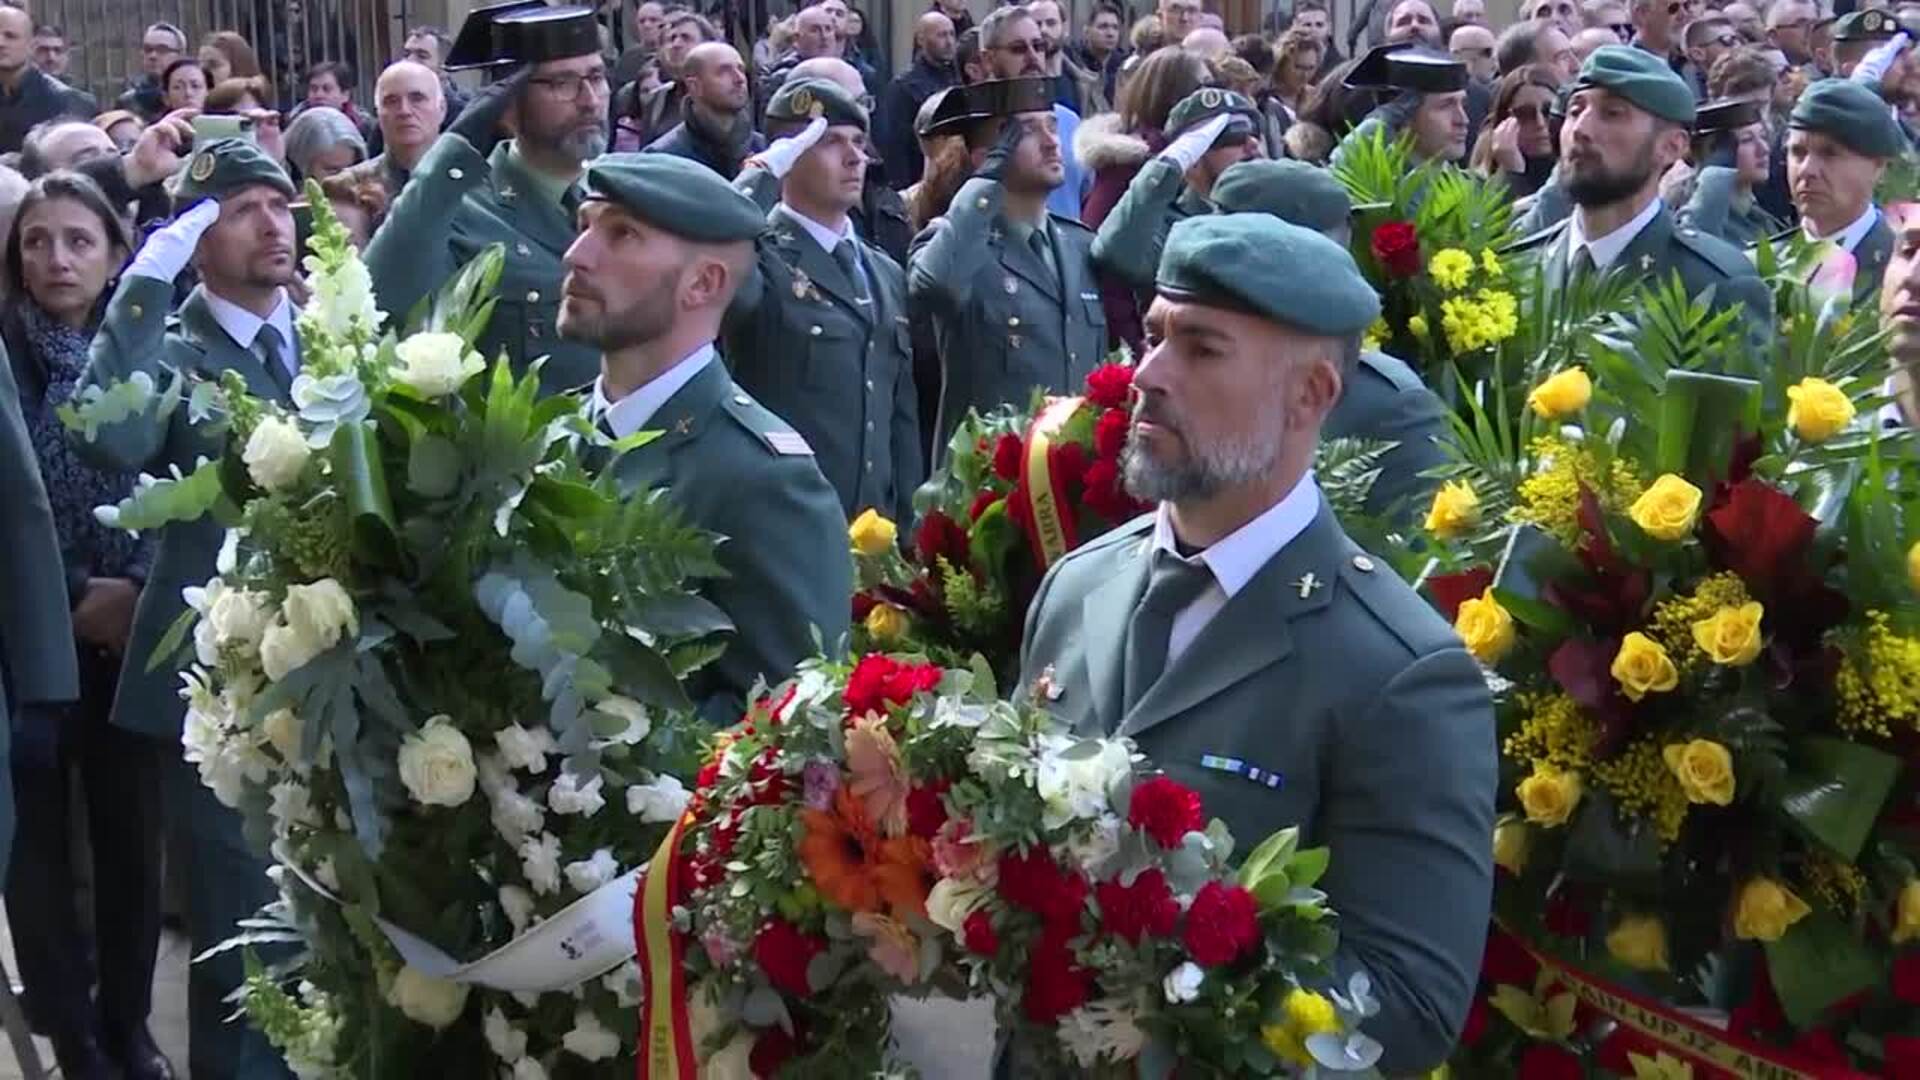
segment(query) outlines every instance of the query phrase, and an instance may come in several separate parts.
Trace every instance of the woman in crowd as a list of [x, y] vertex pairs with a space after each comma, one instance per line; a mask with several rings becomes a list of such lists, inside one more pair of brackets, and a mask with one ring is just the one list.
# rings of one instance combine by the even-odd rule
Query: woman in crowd
[[101, 114], [94, 119], [93, 124], [107, 134], [122, 154], [130, 152], [145, 126], [137, 114], [129, 110], [115, 109]]
[[865, 66], [876, 74], [883, 84], [891, 78], [891, 66], [884, 50], [879, 47], [864, 10], [849, 5], [842, 30], [842, 39], [851, 43], [849, 59]]
[[[51, 730], [15, 730], [11, 766], [18, 820], [15, 854], [5, 892], [14, 946], [37, 1028], [49, 1035], [64, 1077], [152, 1076], [158, 1052], [147, 1030], [158, 935], [162, 831], [159, 779], [167, 744], [108, 724], [121, 664], [147, 660], [123, 656], [150, 557], [150, 541], [99, 523], [92, 510], [130, 495], [134, 481], [130, 474], [94, 470], [80, 459], [55, 410], [71, 396], [87, 365], [90, 343], [130, 246], [124, 225], [96, 184], [77, 174], [60, 170], [33, 182], [7, 235], [4, 267], [7, 300], [0, 321], [28, 429], [49, 494], [66, 562], [67, 581], [81, 677], [81, 698]], [[69, 778], [77, 777], [85, 803], [92, 867], [78, 874], [72, 860]], [[82, 930], [75, 902], [80, 880], [91, 878], [93, 905], [91, 933]]]
[[1478, 137], [1470, 159], [1471, 167], [1484, 175], [1502, 177], [1515, 197], [1531, 195], [1545, 184], [1557, 161], [1557, 129], [1551, 114], [1558, 87], [1553, 71], [1542, 65], [1527, 65], [1506, 74], [1497, 84], [1490, 113]]
[[372, 235], [384, 218], [388, 205], [386, 189], [378, 176], [367, 176], [356, 179], [350, 174], [336, 174], [321, 181], [321, 187], [333, 212], [346, 229], [355, 250], [363, 250]]
[[256, 53], [245, 37], [233, 31], [221, 31], [210, 35], [203, 41], [198, 51], [198, 58], [212, 86], [233, 78], [256, 78], [262, 74]]
[[[1276, 61], [1272, 70], [1267, 110], [1273, 121], [1282, 121], [1278, 129], [1282, 135], [1301, 115], [1313, 90], [1315, 74], [1319, 71], [1325, 50], [1316, 35], [1296, 28], [1282, 35], [1276, 47]], [[1276, 147], [1280, 144], [1276, 140], [1269, 144]]]
[[[1353, 89], [1345, 86], [1345, 79], [1359, 61], [1349, 60], [1335, 66], [1310, 92], [1292, 127], [1286, 133], [1287, 156], [1314, 164], [1325, 165], [1338, 142], [1345, 137], [1371, 107], [1373, 96], [1370, 91]], [[1362, 117], [1353, 116], [1357, 110]]]
[[285, 139], [282, 115], [274, 108], [271, 87], [263, 76], [256, 75], [248, 78], [233, 78], [218, 83], [208, 94], [204, 112], [211, 115], [238, 115], [252, 119], [254, 139], [275, 160], [284, 164], [286, 160]]
[[161, 79], [166, 112], [184, 109], [200, 109], [204, 104], [209, 88], [207, 72], [196, 58], [181, 58], [168, 65]]
[[368, 155], [365, 142], [354, 122], [339, 110], [324, 106], [312, 106], [301, 112], [288, 127], [285, 134], [286, 159], [295, 172], [295, 180], [307, 178], [323, 180], [365, 160]]

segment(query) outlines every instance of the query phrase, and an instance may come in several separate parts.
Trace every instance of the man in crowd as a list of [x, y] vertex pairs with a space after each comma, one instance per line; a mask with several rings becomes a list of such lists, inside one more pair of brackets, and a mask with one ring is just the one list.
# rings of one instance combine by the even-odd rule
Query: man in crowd
[[839, 34], [840, 18], [826, 3], [817, 3], [801, 9], [793, 18], [794, 32], [792, 51], [771, 69], [761, 82], [755, 115], [763, 115], [772, 95], [797, 65], [805, 61], [820, 58], [841, 58], [843, 50]]
[[56, 79], [66, 79], [70, 61], [70, 42], [61, 27], [51, 24], [42, 24], [35, 27], [32, 41], [33, 61], [35, 66], [45, 74]]
[[366, 262], [384, 309], [404, 314], [492, 243], [506, 244], [507, 257], [492, 318], [478, 345], [486, 357], [506, 352], [518, 372], [545, 356], [541, 385], [549, 394], [585, 384], [597, 366], [597, 353], [584, 346], [556, 339], [555, 328], [563, 269], [561, 259], [575, 235], [571, 194], [586, 161], [606, 151], [608, 81], [591, 8], [553, 9], [537, 6], [530, 9], [483, 9], [471, 14], [447, 60], [451, 68], [517, 65], [517, 74], [486, 89], [426, 153], [366, 251]]
[[48, 120], [67, 116], [90, 118], [97, 109], [93, 96], [70, 87], [34, 66], [32, 46], [33, 23], [30, 14], [18, 7], [0, 6], [0, 153], [18, 151], [31, 128]]
[[1450, 12], [1452, 23], [1456, 28], [1470, 26], [1484, 28], [1488, 27], [1484, 0], [1454, 0]]
[[806, 439], [849, 520], [869, 507], [896, 521], [912, 521], [912, 494], [923, 478], [917, 389], [914, 381], [904, 273], [897, 262], [859, 237], [851, 217], [865, 188], [868, 114], [841, 84], [823, 79], [789, 79], [770, 103], [766, 125], [779, 138], [750, 163], [734, 186], [767, 211], [770, 230], [758, 240], [758, 275], [751, 275], [728, 312], [724, 350], [738, 382]]
[[457, 115], [467, 104], [467, 97], [454, 83], [444, 68], [444, 60], [451, 41], [446, 31], [438, 26], [422, 25], [411, 28], [404, 39], [401, 58], [421, 65], [433, 72], [441, 84], [445, 121]]
[[[1835, 66], [1834, 75], [1841, 78], [1849, 78], [1863, 59], [1877, 46], [1893, 37], [1901, 28], [1892, 16], [1879, 9], [1852, 12], [1836, 20], [1831, 29], [1831, 53]], [[1903, 53], [1901, 59], [1894, 61], [1879, 81], [1883, 86], [1898, 86], [1908, 67], [1907, 53]]]
[[1055, 101], [1066, 106], [1082, 117], [1108, 111], [1110, 107], [1099, 71], [1085, 69], [1073, 60], [1067, 41], [1068, 23], [1061, 0], [1034, 0], [1028, 7], [1046, 44], [1046, 52], [1042, 62], [1044, 74], [1055, 81]]
[[141, 73], [130, 81], [116, 102], [117, 107], [135, 112], [147, 123], [155, 122], [165, 112], [164, 95], [160, 80], [167, 66], [183, 55], [187, 45], [186, 35], [175, 25], [165, 22], [157, 22], [148, 26], [143, 33], [141, 45]]
[[[904, 265], [914, 232], [902, 196], [887, 183], [885, 166], [869, 143], [865, 151], [867, 170], [860, 204], [852, 211], [854, 223], [861, 237], [868, 243], [879, 248]], [[865, 80], [852, 64], [836, 58], [815, 58], [796, 65], [789, 77], [823, 79], [836, 83], [864, 109], [871, 103], [865, 95]]]
[[970, 407], [985, 411], [1004, 404], [1028, 403], [1036, 386], [1060, 394], [1077, 388], [1106, 354], [1106, 323], [1090, 261], [1091, 232], [1072, 217], [1049, 212], [1048, 196], [1065, 181], [1064, 154], [1047, 80], [1032, 78], [983, 83], [964, 90], [966, 110], [953, 126], [964, 132], [976, 169], [956, 194], [948, 210], [915, 240], [908, 268], [909, 295], [932, 321], [945, 376], [933, 446], [939, 451]]
[[676, 154], [701, 163], [728, 180], [736, 176], [747, 157], [765, 148], [766, 141], [754, 127], [748, 78], [743, 60], [732, 46], [721, 42], [706, 42], [692, 48], [682, 66], [682, 78], [686, 85], [684, 119], [648, 147], [646, 151]]
[[[1634, 46], [1662, 58], [1685, 76], [1687, 64], [1680, 36], [1685, 25], [1693, 19], [1698, 7], [1698, 0], [1632, 0], [1631, 19], [1635, 29]], [[1699, 85], [1701, 80], [1689, 78], [1690, 85]]]
[[1586, 0], [1582, 10], [1585, 27], [1605, 29], [1615, 34], [1615, 44], [1631, 44], [1635, 32], [1629, 9], [1624, 3], [1619, 3], [1614, 0]]
[[658, 0], [646, 0], [633, 6], [630, 22], [631, 38], [627, 48], [622, 52], [613, 69], [612, 78], [616, 85], [623, 86], [633, 81], [638, 75], [642, 63], [659, 52], [664, 42], [666, 10]]
[[1892, 399], [1881, 415], [1881, 422], [1889, 428], [1920, 428], [1920, 215], [1910, 213], [1895, 224], [1896, 232], [1894, 250], [1886, 272], [1879, 306], [1884, 323], [1890, 332], [1888, 343], [1896, 368], [1884, 391]]
[[1580, 31], [1571, 39], [1570, 46], [1577, 64], [1584, 64], [1585, 60], [1598, 48], [1608, 45], [1623, 44], [1616, 32], [1604, 27], [1589, 27]]
[[926, 11], [936, 11], [947, 16], [954, 26], [957, 37], [974, 28], [975, 22], [966, 0], [932, 0]]
[[1815, 23], [1820, 19], [1819, 8], [1810, 0], [1776, 0], [1766, 11], [1766, 26], [1768, 42], [1785, 54], [1789, 64], [1798, 67], [1812, 62], [1813, 58], [1811, 34]]
[[[1020, 686], [1046, 685], [1049, 710], [1083, 736], [1123, 735], [1200, 797], [1238, 835], [1263, 836], [1287, 824], [1302, 828], [1302, 841], [1343, 853], [1319, 885], [1342, 914], [1334, 983], [1364, 972], [1381, 1006], [1368, 1028], [1386, 1049], [1378, 1065], [1388, 1075], [1421, 1075], [1445, 1060], [1469, 1011], [1478, 977], [1494, 875], [1488, 842], [1498, 778], [1493, 713], [1483, 673], [1442, 618], [1390, 570], [1350, 541], [1314, 481], [1311, 462], [1380, 303], [1343, 245], [1264, 213], [1199, 216], [1173, 228], [1156, 279], [1157, 297], [1146, 315], [1149, 348], [1135, 374], [1136, 405], [1121, 464], [1126, 489], [1159, 509], [1061, 558], [1044, 578], [1027, 618]], [[1270, 771], [1287, 782], [1274, 787], [1201, 765], [1203, 759]]]
[[1201, 57], [1211, 63], [1215, 63], [1232, 52], [1231, 43], [1223, 31], [1209, 26], [1201, 26], [1192, 31], [1181, 41], [1180, 46], [1187, 51]]
[[1323, 51], [1323, 59], [1318, 77], [1324, 77], [1327, 72], [1344, 61], [1345, 57], [1333, 40], [1331, 16], [1325, 0], [1296, 0], [1290, 27], [1313, 35], [1321, 44]]
[[1490, 84], [1499, 77], [1500, 66], [1496, 58], [1496, 40], [1491, 30], [1484, 26], [1475, 24], [1464, 24], [1455, 29], [1449, 40], [1449, 53], [1466, 66], [1471, 78], [1484, 84]]
[[1093, 6], [1076, 51], [1078, 64], [1100, 75], [1102, 92], [1107, 101], [1112, 102], [1116, 98], [1118, 73], [1128, 54], [1122, 43], [1122, 36], [1125, 28], [1122, 9], [1107, 0], [1103, 0]]
[[1386, 43], [1416, 43], [1439, 49], [1445, 48], [1436, 11], [1428, 0], [1399, 0], [1389, 9], [1385, 29]]
[[668, 154], [614, 155], [595, 160], [586, 171], [577, 238], [569, 248], [560, 329], [566, 337], [603, 355], [591, 406], [602, 428], [617, 439], [655, 429], [661, 436], [621, 457], [613, 466], [623, 490], [635, 494], [662, 488], [690, 524], [728, 538], [716, 555], [727, 576], [706, 581], [701, 591], [734, 622], [734, 635], [722, 657], [690, 678], [687, 689], [703, 715], [718, 727], [735, 723], [755, 682], [782, 678], [821, 644], [833, 651], [848, 631], [852, 585], [844, 516], [806, 441], [734, 383], [713, 347], [728, 305], [755, 269], [754, 241], [766, 229], [767, 217], [753, 202], [701, 165]]
[[[291, 407], [290, 389], [301, 365], [301, 344], [288, 287], [295, 279], [297, 260], [291, 180], [252, 140], [226, 139], [195, 147], [173, 195], [179, 216], [148, 239], [126, 270], [96, 337], [83, 385], [105, 389], [142, 374], [160, 385], [175, 371], [203, 380], [238, 374], [253, 395]], [[194, 955], [225, 941], [275, 893], [264, 864], [243, 839], [240, 814], [220, 804], [192, 764], [176, 754], [168, 761], [170, 826], [183, 831], [191, 858], [183, 875], [190, 889], [190, 936]], [[229, 1024], [230, 995], [244, 979], [244, 958], [229, 951], [189, 966], [190, 1076], [218, 1080], [257, 1080], [291, 1076], [267, 1038], [245, 1024]], [[160, 533], [152, 573], [136, 610], [128, 656], [150, 657], [185, 608], [181, 590], [211, 578], [224, 530], [210, 519], [166, 526]], [[194, 432], [184, 410], [164, 410], [156, 403], [102, 429], [80, 448], [104, 467], [164, 475], [171, 469], [191, 470], [207, 449], [204, 436]], [[123, 665], [111, 723], [134, 731], [178, 742], [185, 712], [172, 666], [153, 669], [143, 662]], [[191, 263], [201, 281], [176, 311], [172, 302], [175, 278]], [[183, 150], [186, 138], [174, 131], [166, 148]]]
[[1582, 22], [1579, 11], [1573, 0], [1531, 0], [1524, 8], [1524, 19], [1535, 22], [1551, 24], [1569, 38], [1581, 28]]
[[1545, 65], [1551, 70], [1556, 80], [1564, 84], [1574, 78], [1580, 68], [1569, 39], [1553, 21], [1518, 22], [1502, 33], [1495, 47], [1495, 54], [1498, 70], [1503, 74], [1531, 64]]
[[922, 14], [915, 26], [913, 63], [889, 83], [876, 120], [876, 141], [886, 163], [888, 184], [902, 190], [919, 180], [925, 164], [912, 127], [921, 106], [930, 96], [960, 81], [955, 62], [957, 39], [951, 19], [936, 10]]
[[1348, 87], [1374, 89], [1386, 100], [1333, 151], [1336, 164], [1344, 155], [1346, 147], [1370, 135], [1372, 129], [1384, 125], [1391, 137], [1409, 136], [1414, 157], [1422, 161], [1461, 162], [1471, 142], [1470, 94], [1475, 84], [1469, 79], [1465, 67], [1447, 55], [1422, 48], [1397, 47], [1391, 44], [1374, 48], [1353, 67], [1345, 78]]
[[690, 11], [679, 11], [669, 17], [664, 33], [663, 46], [658, 56], [662, 86], [643, 95], [636, 82], [623, 87], [613, 103], [613, 114], [617, 119], [614, 147], [621, 150], [641, 150], [684, 119], [684, 102], [687, 90], [681, 79], [686, 58], [697, 44], [719, 40], [717, 32], [709, 19]]
[[1827, 241], [1855, 257], [1854, 297], [1876, 296], [1893, 250], [1894, 234], [1872, 196], [1889, 163], [1908, 151], [1908, 144], [1882, 98], [1859, 82], [1835, 78], [1816, 82], [1803, 93], [1789, 116], [1786, 151], [1789, 185], [1804, 237], [1811, 242]]
[[61, 119], [48, 121], [31, 130], [22, 145], [19, 167], [21, 174], [30, 181], [59, 169], [70, 169], [90, 159], [117, 156], [118, 151], [111, 138], [85, 119]]
[[1696, 81], [1693, 86], [1698, 101], [1707, 100], [1705, 77], [1719, 59], [1743, 43], [1730, 21], [1719, 15], [1708, 15], [1696, 19], [1687, 25], [1683, 37], [1689, 72]]
[[[1029, 9], [1017, 4], [997, 9], [988, 15], [980, 26], [983, 65], [990, 80], [1045, 78], [1046, 41]], [[1048, 194], [1047, 207], [1049, 212], [1078, 221], [1084, 184], [1081, 168], [1071, 152], [1080, 118], [1077, 113], [1055, 101], [1052, 108], [1056, 138], [1065, 149], [1063, 180]], [[1177, 5], [1184, 0], [1167, 0]]]
[[364, 138], [370, 135], [372, 127], [358, 111], [352, 97], [356, 79], [353, 67], [344, 61], [323, 61], [312, 66], [307, 73], [305, 99], [295, 114], [310, 108], [325, 107], [337, 110], [347, 117], [361, 132]]
[[375, 179], [383, 186], [390, 206], [439, 135], [445, 120], [446, 105], [439, 76], [425, 65], [403, 60], [388, 66], [376, 82], [376, 115], [382, 138], [383, 152], [345, 171], [352, 180]]
[[1766, 30], [1758, 8], [1740, 0], [1736, 0], [1721, 9], [1721, 13], [1733, 26], [1746, 44], [1757, 44], [1766, 41]]
[[1171, 43], [1183, 41], [1188, 34], [1200, 27], [1200, 16], [1203, 8], [1200, 0], [1159, 0], [1157, 10], [1164, 40]]

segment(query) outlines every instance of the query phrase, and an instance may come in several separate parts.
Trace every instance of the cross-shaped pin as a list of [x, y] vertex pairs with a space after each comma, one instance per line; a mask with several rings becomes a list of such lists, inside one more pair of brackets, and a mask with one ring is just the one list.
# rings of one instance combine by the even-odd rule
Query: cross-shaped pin
[[1654, 261], [1652, 254], [1643, 254], [1640, 258], [1640, 267], [1643, 272], [1650, 271]]
[[684, 416], [675, 421], [674, 430], [676, 434], [683, 435], [690, 434], [692, 426], [691, 416]]
[[1315, 573], [1308, 571], [1295, 583], [1298, 590], [1299, 597], [1304, 600], [1309, 598], [1314, 591], [1322, 587], [1324, 583], [1318, 579]]

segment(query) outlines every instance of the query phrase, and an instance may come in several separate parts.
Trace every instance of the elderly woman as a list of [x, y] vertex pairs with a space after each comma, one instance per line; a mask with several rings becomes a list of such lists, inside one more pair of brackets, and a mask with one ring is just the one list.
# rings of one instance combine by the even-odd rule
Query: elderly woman
[[300, 113], [285, 130], [285, 145], [287, 161], [298, 177], [324, 180], [365, 160], [368, 155], [366, 144], [354, 122], [339, 110], [324, 106], [312, 106]]

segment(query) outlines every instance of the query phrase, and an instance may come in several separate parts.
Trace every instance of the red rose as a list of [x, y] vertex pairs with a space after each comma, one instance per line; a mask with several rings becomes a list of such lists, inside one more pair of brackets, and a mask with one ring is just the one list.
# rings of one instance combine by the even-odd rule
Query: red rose
[[1031, 499], [1024, 483], [1017, 483], [1007, 498], [1007, 513], [1010, 520], [1023, 529], [1030, 525], [1032, 518], [1032, 510]]
[[849, 677], [843, 699], [848, 717], [857, 718], [872, 712], [885, 712], [887, 705], [905, 705], [917, 693], [933, 690], [944, 676], [938, 665], [901, 663], [883, 654], [876, 653], [862, 657]]
[[999, 949], [999, 941], [989, 915], [985, 910], [976, 910], [967, 917], [963, 924], [963, 942], [966, 949], [975, 955], [986, 956], [995, 955]]
[[1120, 364], [1105, 364], [1091, 372], [1086, 381], [1086, 400], [1099, 407], [1110, 409], [1126, 406], [1131, 392], [1134, 372], [1131, 367]]
[[802, 1048], [797, 1036], [778, 1026], [762, 1030], [757, 1036], [749, 1056], [749, 1065], [754, 1077], [770, 1077], [777, 1076], [782, 1066], [799, 1054]]
[[1085, 450], [1079, 443], [1069, 441], [1056, 444], [1049, 448], [1048, 459], [1049, 468], [1060, 490], [1070, 493], [1082, 484], [1090, 463]]
[[1229, 964], [1260, 939], [1257, 906], [1252, 894], [1243, 887], [1213, 881], [1202, 887], [1188, 910], [1183, 941], [1196, 962], [1206, 968]]
[[1015, 481], [1020, 475], [1024, 461], [1024, 447], [1020, 438], [1012, 434], [1004, 434], [999, 437], [994, 449], [992, 468], [995, 475], [1007, 481]]
[[1161, 870], [1154, 868], [1139, 873], [1132, 886], [1123, 886], [1118, 879], [1102, 882], [1095, 886], [1095, 897], [1101, 913], [1101, 927], [1104, 932], [1137, 944], [1143, 936], [1168, 937], [1178, 923], [1179, 907]]
[[1519, 1060], [1517, 1080], [1584, 1080], [1585, 1072], [1579, 1058], [1569, 1051], [1556, 1045], [1538, 1043], [1531, 1046]]
[[927, 513], [922, 519], [915, 533], [915, 551], [920, 564], [929, 568], [938, 566], [938, 559], [943, 556], [957, 567], [964, 566], [968, 560], [968, 540], [965, 528], [941, 511], [935, 510]]
[[1137, 785], [1131, 794], [1128, 813], [1129, 824], [1147, 833], [1164, 848], [1177, 849], [1186, 833], [1202, 829], [1202, 800], [1197, 793], [1166, 776], [1155, 776]]
[[949, 818], [943, 796], [951, 786], [951, 782], [943, 779], [925, 786], [916, 786], [910, 789], [906, 804], [908, 820], [908, 831], [911, 835], [931, 840]]
[[1023, 1008], [1028, 1018], [1036, 1023], [1049, 1025], [1085, 1003], [1090, 997], [1093, 985], [1093, 973], [1078, 965], [1065, 939], [1048, 934], [1043, 936], [1028, 958], [1029, 972]]
[[1002, 497], [997, 493], [991, 490], [983, 490], [977, 494], [968, 511], [970, 521], [977, 521]]
[[1047, 850], [1036, 846], [1023, 853], [1012, 851], [1002, 854], [998, 863], [998, 887], [1000, 894], [1009, 904], [1037, 914], [1048, 924], [1064, 926], [1077, 921], [1088, 893], [1087, 880], [1076, 872], [1066, 871], [1057, 864]]
[[1413, 223], [1403, 221], [1390, 221], [1379, 226], [1370, 237], [1370, 251], [1388, 273], [1397, 277], [1410, 277], [1419, 273], [1421, 268], [1419, 239]]
[[1131, 415], [1127, 410], [1115, 408], [1102, 413], [1096, 422], [1094, 430], [1094, 443], [1096, 459], [1110, 459], [1118, 457], [1124, 449], [1131, 427]]
[[1121, 488], [1121, 476], [1117, 461], [1102, 458], [1091, 465], [1084, 476], [1085, 488], [1083, 499], [1088, 508], [1110, 522], [1120, 523], [1134, 516], [1136, 503]]
[[753, 945], [753, 958], [776, 990], [797, 997], [808, 997], [811, 992], [807, 975], [807, 968], [812, 958], [827, 948], [826, 941], [805, 933], [786, 920], [775, 918], [765, 923], [756, 936]]

